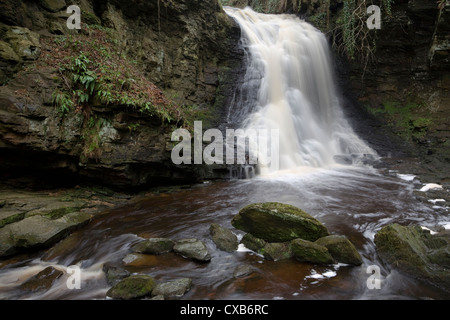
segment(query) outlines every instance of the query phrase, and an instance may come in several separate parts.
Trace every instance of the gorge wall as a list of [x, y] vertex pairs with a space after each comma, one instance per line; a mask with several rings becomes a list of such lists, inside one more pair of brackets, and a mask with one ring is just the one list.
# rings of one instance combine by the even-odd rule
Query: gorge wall
[[[217, 178], [229, 173], [222, 168], [195, 166], [174, 166], [170, 158], [172, 130], [178, 126], [187, 124], [190, 113], [212, 126], [221, 120], [231, 92], [237, 84], [243, 56], [239, 47], [240, 29], [225, 13], [217, 1], [183, 0], [120, 1], [116, 0], [73, 0], [7, 1], [0, 2], [0, 166], [3, 181], [25, 182], [35, 186], [71, 184], [86, 180], [115, 187], [128, 188], [169, 183], [193, 182], [203, 178]], [[70, 14], [65, 11], [72, 3], [81, 7], [81, 30], [69, 30], [65, 24]], [[140, 105], [135, 102], [142, 96], [138, 88], [151, 88], [154, 100]], [[96, 81], [90, 92], [81, 86], [72, 90], [76, 81], [87, 85], [91, 75]], [[74, 80], [67, 73], [68, 68], [82, 73]], [[158, 106], [157, 113], [150, 111], [154, 106]], [[93, 64], [97, 69], [86, 70]], [[120, 88], [114, 87], [119, 79]]]

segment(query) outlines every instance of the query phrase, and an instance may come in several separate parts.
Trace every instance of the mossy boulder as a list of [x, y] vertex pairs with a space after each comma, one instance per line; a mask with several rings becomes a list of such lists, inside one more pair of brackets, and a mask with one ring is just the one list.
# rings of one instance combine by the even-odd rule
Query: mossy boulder
[[142, 298], [150, 295], [152, 291], [155, 287], [155, 283], [154, 279], [150, 276], [146, 275], [133, 275], [122, 280], [115, 285], [107, 292], [106, 296], [115, 299], [127, 300], [136, 299]]
[[359, 253], [355, 247], [346, 236], [338, 235], [332, 235], [318, 239], [315, 243], [322, 246], [326, 247], [333, 258], [338, 262], [358, 266], [362, 264], [362, 259]]
[[263, 249], [263, 254], [265, 259], [275, 261], [281, 260], [288, 259], [292, 258], [293, 254], [292, 252], [291, 243], [289, 242], [272, 242], [270, 243], [266, 243]]
[[284, 242], [299, 238], [311, 241], [314, 241], [322, 237], [329, 235], [327, 228], [319, 221], [304, 211], [294, 206], [275, 202], [269, 202], [267, 203], [260, 203], [252, 204], [243, 208], [232, 220], [232, 225], [236, 228], [252, 234], [256, 237], [269, 242]]
[[335, 261], [330, 253], [327, 248], [316, 243], [309, 241], [301, 239], [295, 239], [291, 241], [291, 245], [292, 251], [294, 258], [300, 261], [321, 264], [333, 264]]
[[374, 240], [377, 252], [381, 259], [392, 267], [412, 277], [432, 284], [440, 288], [450, 292], [450, 273], [449, 269], [450, 253], [450, 235], [448, 231], [442, 231], [433, 235], [428, 231], [416, 225], [406, 226], [402, 226], [398, 224], [391, 224], [382, 228], [375, 236]]
[[142, 241], [141, 241], [131, 247], [131, 250], [136, 253], [150, 254], [157, 255], [165, 253], [172, 251], [175, 244], [175, 242], [170, 239], [164, 238], [152, 238]]
[[232, 231], [221, 226], [217, 224], [212, 224], [210, 227], [210, 233], [213, 241], [219, 249], [224, 251], [231, 252], [237, 250], [239, 242], [237, 237]]
[[257, 253], [262, 254], [264, 253], [264, 248], [267, 242], [262, 239], [256, 237], [249, 233], [248, 233], [243, 236], [243, 237], [241, 241], [242, 244], [247, 248]]

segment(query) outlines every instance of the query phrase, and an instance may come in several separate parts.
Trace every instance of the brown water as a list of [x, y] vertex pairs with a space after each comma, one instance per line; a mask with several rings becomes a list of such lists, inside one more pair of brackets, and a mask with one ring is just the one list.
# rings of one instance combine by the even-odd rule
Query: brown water
[[[421, 186], [392, 176], [384, 176], [369, 168], [337, 168], [269, 178], [205, 183], [177, 192], [150, 196], [145, 200], [134, 205], [109, 211], [84, 228], [74, 233], [56, 246], [31, 257], [23, 257], [0, 269], [0, 299], [104, 299], [109, 288], [102, 270], [103, 264], [107, 262], [122, 265], [131, 272], [148, 274], [161, 281], [184, 277], [192, 278], [194, 287], [181, 299], [414, 299], [448, 299], [448, 295], [426, 284], [418, 282], [386, 268], [378, 259], [373, 242], [373, 237], [377, 230], [389, 223], [417, 223], [427, 227], [450, 221], [447, 213], [436, 210], [415, 200], [411, 192]], [[213, 223], [218, 223], [231, 229], [239, 235], [244, 234], [229, 224], [233, 216], [244, 206], [254, 202], [279, 201], [300, 207], [324, 223], [332, 234], [346, 234], [363, 256], [364, 264], [358, 268], [344, 265], [320, 266], [298, 262], [294, 260], [268, 261], [252, 252], [240, 251], [229, 253], [218, 250], [209, 235], [209, 226]], [[185, 259], [173, 253], [157, 256], [144, 256], [126, 267], [123, 261], [132, 245], [143, 238], [168, 237], [175, 240], [185, 238], [197, 238], [204, 241], [211, 253], [212, 259], [210, 263], [199, 263]], [[68, 290], [66, 283], [67, 276], [61, 277], [50, 290], [42, 293], [26, 293], [17, 288], [21, 283], [49, 265], [64, 269], [71, 265], [81, 266], [81, 290]], [[371, 265], [379, 265], [382, 281], [380, 290], [369, 290], [366, 283], [369, 275], [366, 268]], [[239, 264], [250, 264], [257, 270], [252, 275], [237, 279], [233, 278], [233, 272]]]

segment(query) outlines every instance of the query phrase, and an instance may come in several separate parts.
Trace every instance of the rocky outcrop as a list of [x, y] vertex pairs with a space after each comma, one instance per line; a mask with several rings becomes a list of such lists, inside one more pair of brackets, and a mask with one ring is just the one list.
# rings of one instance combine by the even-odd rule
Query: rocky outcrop
[[[71, 81], [61, 73], [61, 69], [50, 67], [48, 61], [54, 61], [58, 53], [77, 35], [88, 35], [94, 28], [107, 31], [110, 42], [114, 42], [114, 52], [126, 57], [126, 62], [140, 70], [145, 80], [155, 84], [164, 96], [176, 104], [203, 115], [204, 128], [221, 122], [230, 94], [238, 82], [238, 75], [242, 67], [242, 53], [239, 48], [240, 29], [222, 10], [217, 1], [205, 2], [193, 0], [173, 1], [156, 0], [148, 1], [72, 1], [81, 7], [82, 28], [78, 31], [69, 31], [66, 26], [66, 1], [49, 1], [29, 2], [3, 1], [0, 5], [0, 80], [3, 85], [0, 89], [0, 158], [3, 180], [26, 176], [41, 185], [47, 182], [58, 185], [71, 184], [81, 181], [93, 181], [115, 187], [127, 188], [198, 181], [204, 178], [219, 178], [228, 174], [228, 169], [203, 166], [177, 166], [172, 163], [170, 152], [174, 145], [171, 141], [171, 134], [177, 124], [173, 121], [169, 123], [149, 114], [145, 115], [126, 103], [103, 104], [95, 101], [77, 111], [73, 110], [63, 115], [55, 103], [55, 95]], [[62, 42], [67, 44], [56, 48], [52, 45]], [[94, 44], [94, 48], [101, 48], [102, 44]], [[86, 41], [97, 41], [89, 36]]]
[[0, 257], [9, 256], [20, 252], [48, 248], [67, 236], [73, 231], [86, 225], [98, 214], [105, 210], [128, 202], [133, 197], [106, 189], [100, 188], [79, 188], [52, 192], [41, 192], [21, 190], [6, 188], [0, 188], [0, 226]]
[[429, 230], [421, 228], [420, 226], [402, 226], [398, 224], [393, 224], [383, 227], [375, 236], [376, 250], [382, 260], [392, 268], [404, 273], [412, 277], [432, 284], [447, 291], [450, 291], [450, 237], [448, 231], [444, 230], [438, 233], [431, 234]]

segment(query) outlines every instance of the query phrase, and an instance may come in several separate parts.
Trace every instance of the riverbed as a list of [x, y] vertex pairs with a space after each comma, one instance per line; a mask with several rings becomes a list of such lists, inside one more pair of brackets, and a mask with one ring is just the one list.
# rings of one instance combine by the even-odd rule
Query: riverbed
[[[192, 289], [180, 299], [287, 299], [448, 299], [450, 295], [434, 287], [403, 275], [383, 264], [378, 258], [373, 240], [377, 230], [390, 223], [415, 224], [430, 228], [445, 227], [450, 223], [447, 207], [440, 202], [420, 202], [415, 195], [427, 186], [412, 176], [393, 172], [386, 174], [367, 166], [335, 166], [324, 169], [301, 169], [253, 179], [207, 182], [174, 192], [150, 193], [140, 201], [106, 211], [85, 227], [75, 232], [52, 248], [11, 261], [0, 270], [0, 299], [107, 299], [106, 292], [110, 288], [102, 268], [105, 263], [116, 265], [135, 273], [151, 275], [158, 282], [187, 277], [193, 280]], [[240, 237], [245, 233], [231, 227], [231, 220], [240, 209], [248, 204], [269, 201], [281, 202], [297, 206], [321, 221], [332, 234], [346, 235], [355, 245], [363, 259], [363, 265], [357, 267], [340, 264], [324, 266], [304, 263], [294, 260], [269, 261], [242, 246], [232, 253], [219, 250], [211, 239], [209, 228], [213, 222], [230, 229]], [[212, 258], [209, 263], [199, 263], [172, 253], [157, 256], [149, 255], [130, 258], [130, 247], [143, 238], [162, 237], [174, 239], [195, 238], [202, 240], [207, 246]], [[81, 289], [70, 290], [67, 285], [67, 274], [56, 281], [48, 291], [29, 292], [19, 289], [20, 284], [49, 265], [64, 270], [73, 265], [79, 266], [81, 271]], [[372, 275], [369, 266], [376, 266], [380, 271], [380, 289], [371, 289], [368, 283]], [[250, 265], [254, 272], [244, 277], [234, 277], [234, 270], [241, 265]]]

